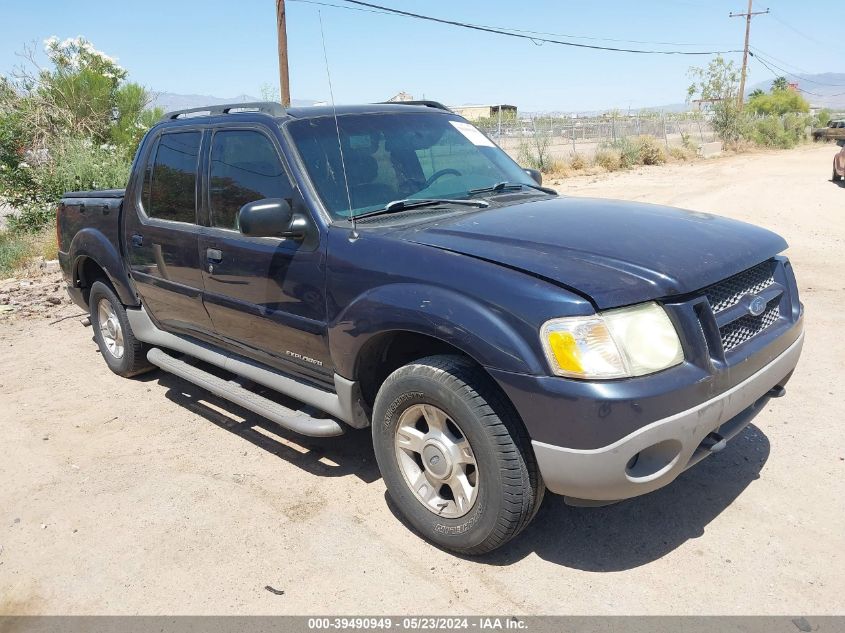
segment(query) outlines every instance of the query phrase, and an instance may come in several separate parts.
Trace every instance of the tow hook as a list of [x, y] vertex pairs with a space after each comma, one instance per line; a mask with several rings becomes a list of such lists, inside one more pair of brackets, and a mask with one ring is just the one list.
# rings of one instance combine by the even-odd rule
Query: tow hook
[[710, 452], [715, 453], [719, 452], [724, 449], [727, 443], [726, 439], [718, 433], [712, 432], [706, 436], [702, 442], [702, 446]]
[[769, 390], [768, 394], [772, 398], [779, 398], [785, 396], [786, 392], [785, 387], [778, 385]]

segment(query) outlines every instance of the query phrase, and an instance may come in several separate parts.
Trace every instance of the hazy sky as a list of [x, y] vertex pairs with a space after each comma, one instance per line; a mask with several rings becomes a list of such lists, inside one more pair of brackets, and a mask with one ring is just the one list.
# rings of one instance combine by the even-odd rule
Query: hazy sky
[[[292, 97], [306, 99], [329, 99], [318, 13], [322, 16], [336, 102], [345, 103], [384, 100], [401, 90], [450, 104], [504, 102], [518, 105], [523, 110], [577, 110], [639, 107], [684, 101], [690, 65], [706, 64], [707, 57], [642, 55], [586, 50], [521, 40], [411, 19], [287, 0]], [[2, 0], [0, 27], [0, 72], [8, 72], [20, 61], [15, 55], [27, 43], [55, 35], [61, 38], [82, 35], [129, 70], [130, 78], [158, 91], [206, 94], [223, 97], [245, 93], [259, 96], [261, 85], [278, 83], [274, 0], [146, 0], [137, 3], [108, 0]], [[692, 50], [741, 49], [745, 22], [727, 13], [745, 10], [746, 0], [699, 0], [667, 1], [601, 0], [517, 1], [373, 0], [378, 4], [475, 24], [553, 33], [576, 42], [623, 47]], [[793, 72], [844, 72], [842, 0], [757, 0], [755, 9], [770, 7], [773, 13], [753, 19], [752, 45]], [[771, 80], [773, 74], [752, 60], [749, 83]], [[583, 37], [650, 42], [645, 44], [596, 40]], [[674, 42], [688, 46], [658, 45], [653, 42]], [[342, 6], [343, 0], [318, 0]]]

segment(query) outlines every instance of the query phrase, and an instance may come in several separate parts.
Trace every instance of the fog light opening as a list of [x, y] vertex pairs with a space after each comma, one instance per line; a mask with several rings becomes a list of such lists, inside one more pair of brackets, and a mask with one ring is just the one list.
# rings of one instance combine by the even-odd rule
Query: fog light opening
[[625, 468], [628, 479], [637, 482], [649, 481], [661, 476], [670, 470], [678, 461], [683, 446], [678, 440], [668, 439], [652, 445], [633, 455], [628, 461]]

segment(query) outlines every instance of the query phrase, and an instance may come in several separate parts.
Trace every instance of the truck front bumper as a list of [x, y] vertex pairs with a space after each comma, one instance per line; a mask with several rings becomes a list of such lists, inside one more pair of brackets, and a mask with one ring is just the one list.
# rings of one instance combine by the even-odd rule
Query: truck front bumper
[[647, 493], [669, 484], [686, 469], [724, 445], [721, 440], [728, 440], [738, 434], [767, 403], [772, 389], [785, 384], [798, 362], [804, 339], [803, 331], [793, 343], [770, 362], [741, 382], [724, 392], [693, 407], [650, 423], [606, 446], [588, 449], [567, 448], [534, 440], [532, 444], [542, 476], [549, 491], [580, 501], [615, 501]]

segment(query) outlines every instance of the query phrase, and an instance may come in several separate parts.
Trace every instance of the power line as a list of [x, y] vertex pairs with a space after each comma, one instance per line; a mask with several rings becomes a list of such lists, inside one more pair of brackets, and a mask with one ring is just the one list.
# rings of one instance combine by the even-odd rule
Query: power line
[[[803, 81], [826, 87], [845, 87], [845, 84], [826, 83], [805, 77], [802, 77], [783, 68], [768, 59], [768, 64], [775, 67], [783, 73], [801, 81]], [[750, 54], [759, 60], [761, 55], [750, 52]]]
[[[661, 41], [647, 41], [612, 38], [540, 31], [507, 27], [485, 25], [474, 23], [467, 23], [468, 26], [503, 31], [510, 33], [521, 33], [533, 35], [541, 35], [566, 38], [610, 42], [640, 44], [690, 47], [697, 46], [706, 46], [706, 44], [698, 43], [688, 43]], [[408, 17], [402, 15], [398, 15], [392, 11], [370, 9], [341, 5], [315, 0], [289, 0], [289, 1], [348, 10], [384, 15], [393, 15], [399, 17]]]
[[822, 47], [826, 50], [836, 50], [836, 46], [830, 44], [826, 44], [799, 30], [788, 23], [780, 19], [774, 14], [772, 14], [772, 18], [782, 25], [789, 29], [800, 36]]
[[[753, 58], [771, 72], [776, 79], [780, 76], [769, 64], [775, 65], [771, 61], [767, 62], [758, 55], [751, 54]], [[805, 90], [799, 87], [798, 86], [798, 91], [810, 95], [820, 97], [836, 97], [845, 95], [845, 92], [826, 95]], [[776, 66], [775, 67], [783, 72], [787, 72]], [[802, 78], [796, 77], [800, 80]]]
[[603, 46], [552, 39], [528, 35], [524, 33], [512, 32], [497, 28], [471, 24], [453, 20], [449, 20], [410, 12], [356, 0], [342, 0], [348, 3], [407, 17], [448, 25], [484, 32], [527, 40], [539, 46], [546, 43], [586, 49], [637, 54], [676, 55], [706, 55], [738, 53], [742, 50], [702, 51], [656, 50], [648, 50]]
[[767, 58], [778, 62], [786, 66], [794, 69], [799, 72], [806, 74], [812, 74], [812, 72], [805, 69], [797, 66], [775, 56], [770, 53], [765, 51], [751, 44], [749, 48], [757, 53], [762, 55]]

